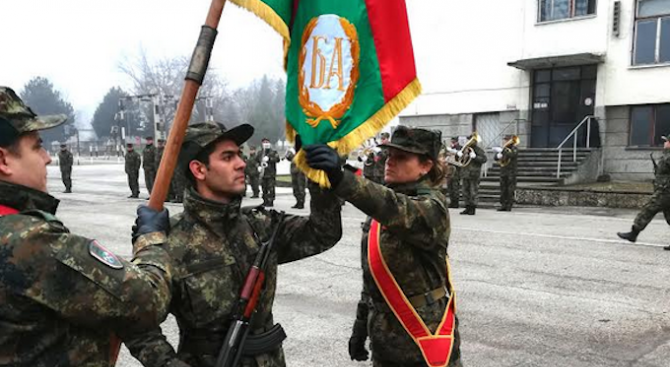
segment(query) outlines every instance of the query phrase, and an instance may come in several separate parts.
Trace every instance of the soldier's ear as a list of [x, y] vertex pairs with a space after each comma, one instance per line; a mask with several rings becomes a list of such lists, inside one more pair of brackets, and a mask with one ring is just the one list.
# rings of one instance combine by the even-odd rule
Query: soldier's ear
[[9, 176], [11, 172], [11, 170], [8, 163], [8, 157], [10, 154], [7, 148], [0, 148], [0, 176]]
[[205, 178], [207, 170], [207, 166], [203, 163], [197, 160], [192, 160], [189, 164], [189, 169], [191, 173], [196, 180], [197, 181], [203, 181]]

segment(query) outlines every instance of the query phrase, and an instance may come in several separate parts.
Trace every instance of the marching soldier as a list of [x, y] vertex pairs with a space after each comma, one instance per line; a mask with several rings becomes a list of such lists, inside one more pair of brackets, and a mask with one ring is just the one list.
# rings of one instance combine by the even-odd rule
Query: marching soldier
[[113, 367], [121, 344], [117, 338], [156, 327], [166, 313], [170, 298], [171, 262], [162, 246], [169, 223], [167, 211], [158, 213], [146, 207], [139, 208], [134, 234], [133, 262], [129, 262], [105, 249], [98, 241], [72, 233], [55, 215], [59, 201], [47, 193], [47, 166], [52, 160], [41, 144], [39, 131], [59, 126], [66, 120], [66, 116], [36, 116], [10, 88], [0, 87], [0, 246], [2, 253], [0, 257], [0, 317], [2, 321], [0, 341], [0, 366], [82, 366]]
[[[388, 150], [385, 177], [386, 186], [369, 181], [341, 168], [337, 153], [327, 145], [313, 145], [304, 147], [310, 168], [325, 170], [337, 196], [347, 200], [369, 216], [365, 222], [361, 244], [363, 287], [349, 344], [349, 354], [352, 360], [363, 361], [368, 359], [369, 353], [365, 347], [366, 339], [371, 339], [372, 367], [399, 367], [436, 365], [460, 366], [460, 338], [455, 310], [453, 291], [447, 259], [447, 250], [450, 231], [450, 221], [445, 196], [438, 190], [444, 175], [438, 156], [441, 145], [441, 137], [439, 132], [400, 126], [394, 132], [391, 141], [381, 145]], [[444, 343], [418, 343], [419, 339], [442, 339]], [[401, 320], [396, 315], [404, 315]]]
[[[662, 158], [656, 164], [652, 154], [651, 158], [654, 165], [654, 172], [655, 176], [654, 185], [654, 193], [636, 217], [630, 232], [620, 232], [616, 234], [621, 238], [635, 243], [640, 232], [650, 223], [657, 213], [662, 212], [666, 220], [670, 225], [670, 139], [666, 136], [662, 136], [664, 143], [664, 149]], [[666, 246], [663, 250], [670, 250], [670, 246]]]
[[[381, 150], [375, 155], [374, 174], [374, 182], [384, 184], [384, 178], [385, 166], [388, 154], [385, 150]], [[381, 133], [381, 144], [387, 143], [389, 138], [389, 133]]]
[[511, 135], [506, 135], [503, 139], [503, 146], [500, 148], [494, 148], [495, 156], [495, 160], [498, 161], [501, 167], [500, 172], [500, 181], [501, 193], [500, 200], [501, 206], [497, 211], [511, 211], [513, 205], [517, 180], [517, 171], [518, 149], [512, 139], [515, 138]]
[[[450, 176], [448, 180], [448, 192], [450, 200], [449, 208], [459, 208], [459, 203], [461, 191], [461, 167], [450, 165]], [[449, 154], [455, 155], [460, 152], [462, 148], [459, 143], [459, 138], [456, 136], [451, 138], [450, 146], [447, 150]]]
[[[462, 168], [463, 193], [465, 204], [465, 210], [460, 213], [462, 215], [475, 215], [478, 203], [480, 178], [482, 165], [487, 161], [486, 153], [475, 141], [469, 154], [470, 154], [471, 162], [467, 166]], [[462, 154], [460, 151], [456, 154], [460, 157]], [[472, 139], [472, 134], [468, 139]]]
[[157, 154], [155, 146], [153, 145], [154, 141], [153, 137], [146, 137], [146, 145], [143, 152], [143, 167], [145, 176], [145, 180], [147, 191], [151, 194], [153, 186], [157, 172], [158, 167], [156, 158]]
[[[202, 123], [189, 126], [180, 157], [180, 169], [185, 171], [193, 185], [186, 192], [183, 213], [173, 218], [175, 222], [168, 240], [167, 249], [174, 259], [175, 269], [173, 285], [174, 293], [169, 311], [176, 317], [180, 332], [180, 343], [176, 353], [159, 329], [124, 341], [132, 354], [146, 366], [181, 366], [185, 363], [195, 367], [213, 367], [229, 327], [245, 277], [252, 266], [261, 241], [267, 241], [277, 226], [279, 227], [266, 272], [266, 282], [257, 306], [250, 337], [265, 339], [275, 325], [272, 310], [277, 284], [277, 268], [279, 264], [295, 261], [326, 251], [337, 243], [342, 233], [340, 208], [334, 195], [311, 184], [311, 211], [309, 216], [286, 215], [282, 226], [280, 222], [281, 213], [261, 207], [242, 208], [240, 196], [245, 187], [245, 165], [240, 156], [240, 147], [253, 133], [253, 128], [245, 123], [229, 130], [217, 123]], [[280, 339], [269, 342], [266, 351], [251, 356], [243, 355], [239, 367], [269, 366], [282, 367], [286, 365]]]
[[141, 158], [139, 154], [135, 151], [132, 143], [127, 143], [127, 151], [125, 157], [125, 171], [128, 177], [129, 186], [131, 190], [131, 195], [127, 198], [138, 198], [140, 190], [138, 181], [139, 179], [139, 172], [141, 165]]
[[251, 146], [249, 159], [246, 161], [247, 165], [245, 169], [245, 173], [247, 178], [247, 182], [251, 187], [253, 194], [252, 198], [259, 198], [259, 183], [260, 179], [259, 164], [258, 160], [256, 159], [257, 153], [255, 146]]
[[265, 138], [262, 141], [262, 150], [257, 155], [257, 161], [262, 171], [261, 184], [263, 191], [263, 205], [267, 207], [272, 207], [275, 199], [276, 173], [276, 165], [280, 160], [279, 154], [274, 150], [273, 150], [269, 139]]
[[292, 184], [293, 194], [296, 199], [296, 204], [291, 208], [300, 209], [304, 209], [304, 205], [306, 194], [305, 190], [307, 182], [306, 178], [302, 171], [298, 168], [294, 161], [296, 153], [294, 149], [290, 148], [286, 154], [285, 159], [291, 162], [290, 168], [291, 178]]
[[63, 143], [60, 146], [60, 151], [58, 155], [59, 159], [59, 166], [60, 168], [62, 181], [65, 187], [64, 193], [72, 193], [72, 183], [71, 176], [73, 164], [73, 157], [72, 153], [68, 150], [67, 145]]

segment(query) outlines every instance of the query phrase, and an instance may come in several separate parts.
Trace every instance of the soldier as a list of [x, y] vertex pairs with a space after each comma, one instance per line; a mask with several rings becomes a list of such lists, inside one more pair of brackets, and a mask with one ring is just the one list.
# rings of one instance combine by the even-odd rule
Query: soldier
[[[386, 150], [381, 150], [376, 153], [375, 160], [374, 169], [374, 182], [379, 183], [384, 183], [384, 176], [386, 159], [388, 154]], [[384, 144], [388, 142], [389, 137], [389, 133], [382, 133], [380, 137], [381, 137], [381, 144]]]
[[245, 169], [245, 173], [247, 180], [247, 182], [251, 187], [253, 194], [252, 198], [259, 198], [259, 182], [260, 178], [259, 165], [257, 158], [256, 160], [257, 151], [255, 146], [251, 146], [249, 159], [246, 161], [247, 165]]
[[[479, 196], [479, 186], [482, 166], [487, 160], [486, 153], [475, 141], [469, 154], [471, 160], [469, 164], [461, 169], [461, 176], [463, 183], [463, 193], [465, 204], [465, 210], [460, 213], [462, 215], [475, 215]], [[459, 158], [464, 154], [459, 151], [457, 155]], [[472, 139], [471, 135], [468, 139]]]
[[[398, 126], [391, 140], [383, 145], [388, 151], [385, 175], [386, 187], [357, 176], [348, 170], [343, 171], [335, 151], [326, 145], [312, 145], [304, 148], [310, 168], [325, 170], [337, 196], [345, 199], [369, 216], [364, 225], [361, 247], [363, 275], [363, 288], [349, 345], [349, 354], [352, 360], [363, 361], [369, 358], [364, 344], [370, 336], [373, 367], [427, 366], [424, 355], [437, 357], [431, 359], [432, 365], [460, 366], [460, 339], [455, 311], [453, 291], [446, 260], [450, 228], [449, 214], [445, 197], [438, 188], [444, 177], [442, 165], [437, 164], [441, 141], [440, 132]], [[448, 342], [435, 346], [417, 347], [419, 338], [430, 338], [431, 334]], [[402, 322], [395, 315], [404, 315]]]
[[147, 191], [151, 194], [157, 171], [158, 166], [156, 157], [157, 155], [155, 146], [153, 145], [154, 141], [153, 137], [149, 136], [150, 137], [146, 137], [146, 145], [142, 155], [143, 161], [143, 167], [145, 176], [145, 180]]
[[272, 207], [275, 197], [276, 175], [276, 165], [280, 160], [278, 153], [272, 149], [271, 144], [269, 139], [263, 137], [262, 142], [262, 150], [257, 155], [257, 161], [262, 171], [261, 184], [263, 191], [263, 205], [267, 207]]
[[[451, 176], [449, 177], [448, 188], [448, 192], [450, 200], [449, 208], [459, 208], [459, 203], [461, 191], [461, 182], [462, 172], [462, 168], [451, 164], [450, 170]], [[459, 136], [455, 136], [451, 138], [450, 147], [447, 149], [448, 153], [455, 155], [460, 152], [462, 148], [459, 143]]]
[[60, 146], [60, 151], [58, 155], [59, 159], [59, 166], [60, 168], [62, 181], [65, 187], [64, 193], [72, 193], [72, 183], [71, 176], [73, 164], [73, 156], [71, 152], [67, 149], [67, 145], [63, 143]]
[[165, 147], [165, 140], [163, 139], [158, 139], [157, 142], [156, 152], [156, 156], [155, 161], [157, 169], [160, 165], [164, 151]]
[[493, 149], [496, 154], [495, 160], [499, 162], [501, 167], [500, 172], [500, 181], [501, 193], [500, 200], [501, 206], [497, 211], [511, 211], [513, 205], [517, 180], [517, 171], [518, 149], [512, 139], [515, 138], [511, 135], [506, 135], [503, 139], [503, 146], [499, 148], [497, 147]]
[[39, 131], [59, 126], [65, 121], [66, 116], [36, 116], [10, 88], [0, 87], [0, 292], [2, 300], [0, 304], [0, 366], [113, 366], [120, 346], [117, 337], [155, 327], [166, 313], [170, 297], [169, 290], [171, 267], [170, 259], [162, 246], [169, 223], [167, 211], [157, 213], [146, 207], [139, 208], [137, 224], [133, 232], [135, 257], [131, 263], [107, 250], [95, 240], [74, 234], [55, 216], [59, 201], [47, 193], [47, 166], [52, 160], [42, 146]]
[[[132, 354], [146, 366], [174, 366], [184, 362], [191, 366], [209, 367], [214, 365], [229, 327], [243, 282], [253, 262], [261, 241], [266, 241], [279, 223], [280, 213], [261, 207], [241, 208], [241, 194], [245, 184], [245, 165], [240, 156], [240, 147], [253, 133], [253, 128], [245, 123], [227, 131], [223, 125], [212, 123], [201, 123], [189, 126], [180, 157], [180, 169], [185, 171], [193, 185], [186, 192], [183, 214], [174, 217], [167, 247], [175, 263], [174, 291], [170, 312], [176, 317], [180, 330], [180, 343], [176, 354], [159, 329], [125, 342]], [[311, 212], [309, 216], [287, 215], [279, 229], [266, 272], [266, 283], [257, 307], [251, 334], [260, 338], [274, 326], [272, 309], [277, 283], [277, 266], [326, 251], [337, 243], [342, 233], [340, 209], [335, 196], [312, 185]], [[271, 347], [271, 351], [251, 357], [243, 356], [239, 367], [285, 367], [284, 354], [279, 342]]]
[[[664, 142], [663, 149], [664, 147], [663, 155], [658, 164], [654, 161], [652, 154], [651, 158], [654, 166], [654, 172], [655, 176], [654, 183], [654, 193], [636, 217], [630, 232], [620, 232], [616, 234], [620, 237], [634, 243], [642, 230], [650, 223], [657, 213], [663, 212], [666, 222], [670, 225], [670, 141], [668, 136], [661, 136]], [[663, 250], [670, 250], [670, 246], [666, 246]]]
[[172, 179], [170, 187], [171, 189], [171, 202], [176, 203], [183, 203], [184, 191], [188, 184], [186, 176], [182, 170], [175, 170]]
[[127, 151], [125, 157], [125, 171], [128, 177], [129, 186], [131, 190], [131, 195], [127, 198], [138, 198], [140, 190], [138, 181], [139, 177], [139, 170], [141, 166], [141, 158], [139, 154], [135, 151], [132, 143], [127, 143]]
[[294, 161], [294, 158], [296, 154], [295, 149], [291, 148], [286, 153], [285, 159], [291, 162], [290, 169], [293, 194], [296, 199], [296, 204], [291, 208], [300, 209], [304, 209], [304, 205], [306, 194], [306, 187], [307, 181], [305, 176], [301, 170], [298, 167]]

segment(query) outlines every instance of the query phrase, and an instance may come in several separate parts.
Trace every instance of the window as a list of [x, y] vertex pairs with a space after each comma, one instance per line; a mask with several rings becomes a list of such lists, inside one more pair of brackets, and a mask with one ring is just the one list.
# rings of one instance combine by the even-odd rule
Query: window
[[641, 65], [665, 63], [670, 63], [670, 0], [638, 0], [636, 14], [635, 33], [635, 43], [633, 59], [633, 65]]
[[670, 134], [670, 104], [637, 106], [631, 108], [630, 133], [630, 146], [647, 146], [654, 147], [663, 145], [662, 135]]
[[542, 22], [572, 18], [595, 14], [596, 0], [539, 0], [539, 21]]

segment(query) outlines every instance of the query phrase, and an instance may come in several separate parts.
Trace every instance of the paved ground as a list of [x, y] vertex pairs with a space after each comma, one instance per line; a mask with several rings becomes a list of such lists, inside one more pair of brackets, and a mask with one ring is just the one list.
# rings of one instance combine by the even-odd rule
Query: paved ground
[[[633, 366], [638, 367], [667, 366], [670, 358], [670, 319], [667, 314], [669, 306], [670, 253], [659, 248], [669, 242], [670, 227], [661, 219], [654, 221], [640, 237], [640, 243], [633, 245], [619, 241], [614, 232], [630, 228], [635, 212], [601, 209], [565, 208], [560, 209], [526, 208], [509, 213], [480, 210], [475, 217], [464, 217], [451, 210], [452, 230], [450, 250], [458, 294], [458, 312], [461, 322], [463, 362], [465, 366]], [[284, 325], [289, 335], [285, 346], [289, 366], [299, 367], [371, 365], [349, 362], [346, 347], [360, 286], [359, 253], [360, 225], [365, 216], [348, 204], [343, 215], [345, 234], [340, 244], [325, 254], [281, 267], [275, 318]], [[73, 169], [74, 194], [64, 196], [56, 167], [50, 167], [50, 191], [63, 200], [59, 215], [73, 231], [97, 238], [121, 255], [130, 256], [130, 227], [134, 219], [134, 209], [140, 201], [128, 199], [129, 191], [121, 164], [77, 166]], [[287, 189], [279, 189], [277, 208], [306, 215], [307, 210], [297, 211], [288, 208], [295, 202]], [[168, 319], [163, 329], [172, 342], [177, 340], [178, 332], [173, 321]], [[123, 354], [119, 366], [140, 366], [127, 354]], [[172, 213], [179, 212], [178, 206], [169, 204]], [[249, 200], [247, 204], [257, 204], [259, 200]]]

